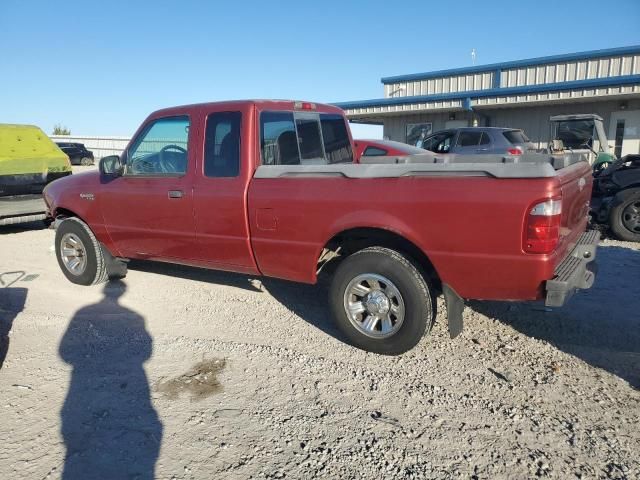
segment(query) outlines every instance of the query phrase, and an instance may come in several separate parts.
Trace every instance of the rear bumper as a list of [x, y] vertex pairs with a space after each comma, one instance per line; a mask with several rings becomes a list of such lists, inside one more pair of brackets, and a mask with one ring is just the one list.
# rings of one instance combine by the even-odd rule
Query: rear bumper
[[559, 265], [555, 269], [553, 279], [546, 281], [545, 286], [546, 295], [545, 306], [556, 307], [562, 306], [577, 290], [590, 288], [593, 284], [597, 270], [597, 266], [595, 261], [597, 248], [600, 238], [600, 233], [594, 230], [590, 230], [582, 234], [579, 238], [574, 248]]

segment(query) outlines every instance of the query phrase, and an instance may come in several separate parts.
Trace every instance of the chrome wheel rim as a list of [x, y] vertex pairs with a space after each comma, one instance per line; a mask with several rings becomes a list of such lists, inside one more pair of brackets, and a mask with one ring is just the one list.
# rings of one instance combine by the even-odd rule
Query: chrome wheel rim
[[62, 236], [60, 243], [60, 254], [62, 262], [67, 270], [74, 275], [81, 275], [86, 270], [87, 261], [86, 250], [83, 243], [77, 235], [73, 233], [67, 233]]
[[349, 282], [344, 293], [344, 306], [347, 316], [354, 327], [359, 331], [367, 336], [375, 338], [385, 338], [393, 335], [401, 328], [405, 315], [405, 305], [401, 294], [395, 284], [385, 277], [377, 274], [367, 273], [357, 276]]
[[629, 204], [624, 210], [622, 216], [622, 221], [625, 227], [630, 231], [637, 234], [640, 233], [640, 201], [636, 201]]

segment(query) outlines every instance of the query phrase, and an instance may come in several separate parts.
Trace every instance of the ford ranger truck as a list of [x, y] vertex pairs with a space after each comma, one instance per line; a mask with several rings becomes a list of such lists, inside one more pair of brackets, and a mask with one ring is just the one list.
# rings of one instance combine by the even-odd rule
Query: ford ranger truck
[[45, 133], [39, 127], [28, 125], [0, 124], [0, 226], [46, 219], [46, 209], [42, 194], [45, 185], [58, 178], [70, 175], [72, 171], [69, 159]]
[[61, 271], [73, 284], [90, 285], [126, 275], [126, 259], [151, 260], [272, 277], [313, 284], [321, 272], [332, 272], [328, 301], [336, 323], [350, 344], [380, 354], [399, 354], [415, 346], [437, 318], [435, 296], [444, 293], [451, 337], [461, 333], [464, 300], [544, 300], [548, 306], [561, 306], [574, 291], [591, 287], [599, 233], [585, 232], [592, 181], [588, 162], [562, 163], [548, 155], [531, 154], [507, 161], [502, 156], [465, 156], [443, 162], [368, 165], [354, 163], [352, 139], [344, 113], [336, 107], [308, 102], [259, 100], [212, 103], [173, 107], [150, 114], [121, 155], [102, 158], [99, 171], [84, 173], [55, 182], [45, 189], [45, 200], [55, 227], [55, 251]]

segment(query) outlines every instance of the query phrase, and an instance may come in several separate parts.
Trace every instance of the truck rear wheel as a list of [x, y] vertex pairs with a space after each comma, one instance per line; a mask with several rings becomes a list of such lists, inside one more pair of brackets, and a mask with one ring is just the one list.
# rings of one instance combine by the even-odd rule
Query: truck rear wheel
[[337, 326], [354, 346], [371, 352], [388, 355], [395, 355], [403, 353], [413, 348], [432, 325], [435, 318], [435, 306], [432, 289], [413, 263], [401, 254], [391, 249], [380, 247], [368, 247], [346, 258], [337, 268], [330, 287], [330, 303]]
[[62, 221], [56, 229], [55, 243], [56, 255], [60, 268], [70, 282], [81, 285], [91, 285], [105, 282], [108, 278], [107, 268], [101, 247], [90, 228], [82, 221], [74, 216]]
[[611, 210], [610, 215], [610, 227], [618, 239], [629, 241], [640, 242], [640, 188], [636, 188], [621, 191], [614, 198], [614, 206]]

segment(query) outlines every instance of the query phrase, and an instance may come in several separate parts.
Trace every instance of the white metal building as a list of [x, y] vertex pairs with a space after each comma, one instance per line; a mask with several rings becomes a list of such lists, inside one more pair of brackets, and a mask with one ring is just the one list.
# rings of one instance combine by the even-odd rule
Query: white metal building
[[128, 143], [130, 139], [129, 137], [117, 136], [88, 136], [66, 135], [48, 135], [55, 142], [76, 143], [80, 143], [84, 144], [86, 148], [94, 153], [94, 157], [96, 161], [104, 157], [111, 155], [120, 155]]
[[595, 113], [603, 117], [609, 143], [618, 155], [640, 152], [640, 46], [626, 47], [544, 57], [486, 65], [382, 78], [385, 98], [339, 103], [335, 104], [344, 109], [352, 122], [384, 125], [384, 138], [411, 143], [416, 132], [425, 130], [433, 132], [447, 128], [475, 125], [522, 128], [533, 142], [541, 148], [546, 145], [550, 135], [549, 116], [561, 114]]

